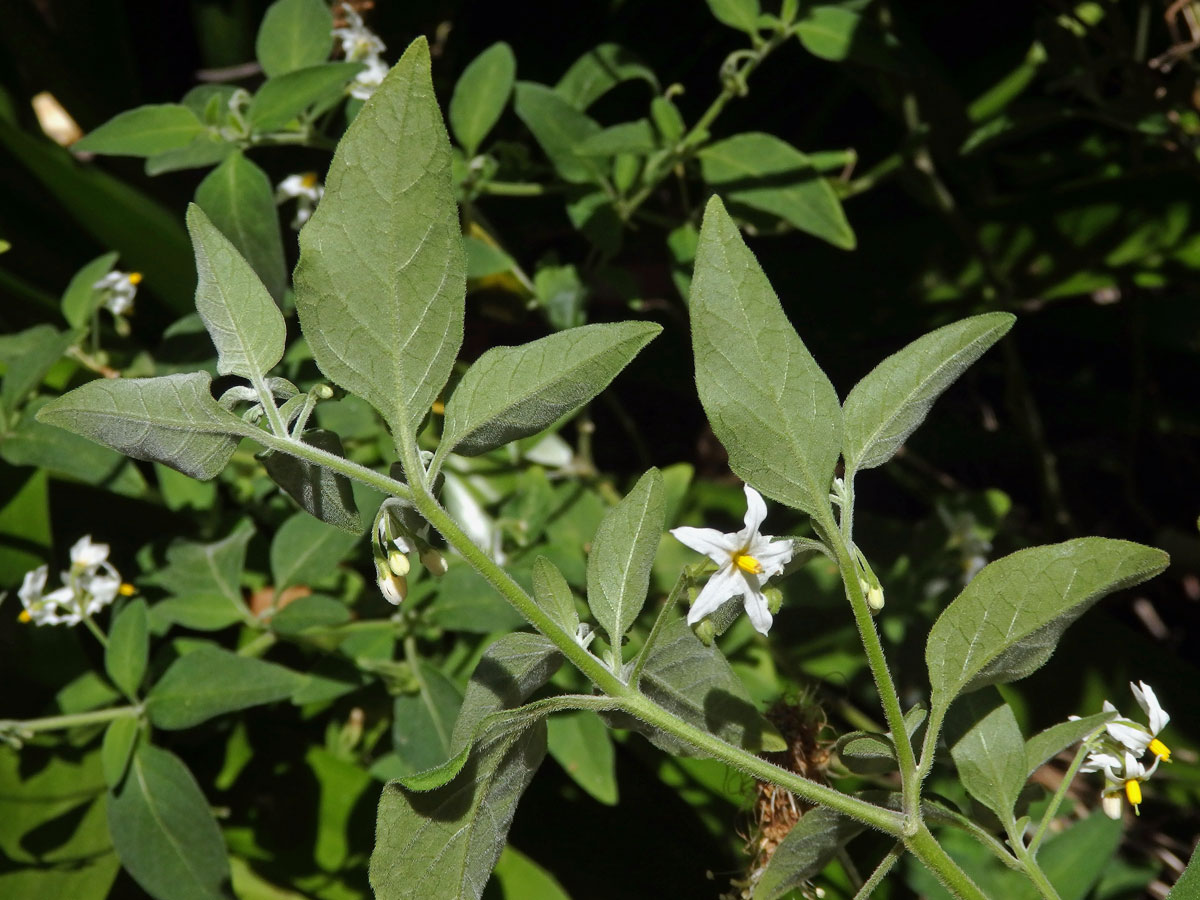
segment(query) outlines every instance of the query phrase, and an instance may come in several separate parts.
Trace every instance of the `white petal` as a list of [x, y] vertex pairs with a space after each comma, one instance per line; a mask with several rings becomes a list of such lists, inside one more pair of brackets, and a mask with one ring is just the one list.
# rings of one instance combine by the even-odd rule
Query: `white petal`
[[1106, 729], [1109, 735], [1124, 746], [1128, 751], [1141, 755], [1153, 738], [1143, 726], [1124, 720], [1118, 720], [1107, 724]]
[[791, 541], [786, 539], [777, 540], [769, 536], [760, 536], [748, 549], [748, 553], [762, 565], [764, 580], [782, 571], [787, 562], [791, 560], [794, 554], [794, 547]]
[[710, 528], [700, 528], [683, 526], [671, 530], [671, 534], [678, 540], [690, 548], [706, 555], [720, 566], [730, 563], [730, 555], [742, 548], [735, 540], [736, 535], [726, 534]]
[[1130, 687], [1138, 703], [1148, 716], [1150, 730], [1155, 736], [1169, 723], [1170, 717], [1158, 702], [1156, 695], [1152, 688], [1144, 682], [1139, 682], [1140, 687], [1130, 682]]
[[731, 565], [724, 567], [712, 576], [701, 591], [688, 613], [687, 621], [690, 626], [716, 610], [729, 598], [745, 590], [745, 582], [734, 571]]
[[1120, 793], [1105, 794], [1102, 799], [1102, 808], [1105, 814], [1110, 818], [1118, 821], [1122, 815], [1122, 798]]
[[81, 568], [92, 568], [99, 565], [105, 561], [109, 554], [109, 546], [105, 544], [93, 543], [90, 535], [85, 535], [74, 544], [70, 551], [70, 556], [73, 566]]
[[761, 591], [750, 588], [743, 596], [744, 607], [756, 631], [763, 635], [767, 635], [773, 621], [767, 605], [767, 600]]
[[746, 537], [751, 538], [758, 534], [759, 528], [766, 517], [767, 512], [764, 500], [760, 494], [747, 483], [743, 486], [747, 502], [747, 511], [744, 518], [745, 528], [743, 533]]
[[18, 595], [23, 604], [27, 607], [41, 597], [44, 590], [48, 575], [48, 565], [43, 565], [26, 573], [21, 587], [18, 591]]

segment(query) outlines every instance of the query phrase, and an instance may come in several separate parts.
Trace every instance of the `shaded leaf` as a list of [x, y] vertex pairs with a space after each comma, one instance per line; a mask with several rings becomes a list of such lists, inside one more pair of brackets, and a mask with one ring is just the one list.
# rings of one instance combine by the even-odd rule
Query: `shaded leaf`
[[575, 636], [579, 623], [579, 617], [572, 591], [562, 574], [554, 564], [544, 557], [539, 556], [535, 562], [532, 573], [534, 600], [541, 608], [567, 635]]
[[402, 763], [404, 775], [425, 771], [440, 765], [453, 755], [451, 738], [463, 697], [458, 689], [440, 670], [421, 661], [412, 672], [418, 688], [416, 694], [403, 694], [395, 697], [392, 730], [392, 750]]
[[291, 71], [323, 62], [329, 57], [333, 44], [333, 17], [328, 5], [322, 0], [278, 0], [267, 9], [257, 34], [255, 49], [257, 59], [268, 77], [275, 77]]
[[649, 153], [657, 149], [656, 134], [647, 119], [639, 119], [635, 121], [622, 123], [608, 127], [581, 142], [577, 149], [578, 155], [609, 157], [621, 154], [631, 154], [640, 155]]
[[122, 782], [134, 752], [140, 731], [140, 725], [137, 719], [130, 716], [113, 719], [105, 730], [101, 748], [101, 762], [105, 783], [110, 790], [116, 790]]
[[[89, 324], [92, 314], [102, 302], [102, 293], [93, 286], [113, 269], [118, 257], [117, 253], [106, 253], [89, 262], [74, 275], [62, 297], [60, 306], [65, 319], [73, 329]], [[11, 367], [5, 378], [11, 377]]]
[[296, 584], [311, 584], [329, 576], [338, 564], [356, 545], [359, 537], [334, 528], [304, 513], [297, 513], [283, 523], [271, 543], [270, 562], [275, 590], [281, 591], [288, 586]]
[[604, 178], [600, 161], [580, 155], [578, 151], [584, 141], [601, 131], [599, 124], [576, 108], [553, 89], [533, 82], [516, 82], [514, 108], [560, 176], [566, 181], [573, 183], [596, 182]]
[[113, 620], [109, 630], [107, 646], [105, 650], [105, 668], [112, 682], [124, 693], [131, 698], [136, 696], [146, 669], [149, 654], [148, 619], [146, 605], [142, 599], [134, 599], [125, 605]]
[[732, 28], [752, 34], [757, 33], [757, 21], [760, 14], [759, 0], [707, 0], [708, 5], [714, 16], [722, 23]]
[[158, 104], [141, 106], [121, 113], [83, 137], [72, 146], [75, 151], [110, 155], [149, 156], [186, 146], [205, 131], [205, 127], [190, 108], [178, 104]]
[[347, 85], [363, 68], [362, 63], [352, 62], [323, 63], [298, 69], [272, 77], [261, 86], [255, 94], [246, 113], [246, 118], [255, 132], [261, 134], [281, 130], [298, 117], [302, 112], [319, 103], [339, 98]]
[[618, 798], [618, 792], [615, 767], [615, 753], [612, 740], [604, 723], [593, 711], [579, 710], [548, 717], [548, 751], [573, 781], [599, 802], [608, 805], [616, 805]]
[[1116, 713], [1104, 712], [1094, 715], [1056, 724], [1031, 737], [1025, 744], [1026, 771], [1029, 776], [1044, 764], [1064, 750], [1101, 728], [1106, 722], [1116, 718]]
[[[363, 529], [350, 480], [346, 476], [318, 464], [274, 450], [268, 450], [258, 456], [272, 480], [310, 515], [321, 521], [354, 535], [360, 535]], [[314, 429], [305, 432], [302, 437], [303, 442], [339, 457], [345, 456], [340, 437], [333, 432]]]
[[483, 51], [468, 64], [455, 85], [448, 109], [449, 123], [456, 139], [469, 156], [474, 156], [479, 146], [501, 116], [512, 92], [516, 70], [516, 61], [510, 46], [504, 42], [496, 42]]
[[1011, 708], [995, 690], [960, 698], [951, 708], [946, 727], [946, 741], [963, 785], [973, 797], [995, 812], [1002, 822], [1010, 821], [1018, 797], [1025, 784], [1027, 775], [1023, 736]]
[[806, 812], [778, 845], [754, 889], [753, 900], [773, 900], [801, 885], [821, 871], [838, 850], [864, 829], [864, 825], [821, 806]]
[[274, 614], [270, 619], [271, 628], [276, 632], [282, 634], [299, 634], [310, 628], [323, 628], [341, 625], [351, 621], [351, 612], [342, 601], [321, 595], [310, 595], [295, 599]]
[[554, 87], [554, 91], [576, 109], [583, 111], [615, 86], [627, 81], [639, 79], [646, 81], [657, 94], [659, 90], [659, 84], [654, 72], [645, 65], [632, 53], [618, 44], [603, 43], [588, 51], [575, 61]]
[[708, 203], [697, 250], [690, 305], [697, 388], [713, 430], [729, 453], [731, 470], [769, 497], [818, 517], [829, 508], [828, 494], [841, 447], [842, 415], [836, 392], [787, 319], [764, 273], [717, 197]]
[[214, 646], [201, 648], [177, 658], [147, 695], [146, 710], [151, 723], [156, 727], [168, 730], [188, 728], [221, 714], [286, 699], [304, 682], [303, 676], [286, 668], [254, 658], [240, 656]]

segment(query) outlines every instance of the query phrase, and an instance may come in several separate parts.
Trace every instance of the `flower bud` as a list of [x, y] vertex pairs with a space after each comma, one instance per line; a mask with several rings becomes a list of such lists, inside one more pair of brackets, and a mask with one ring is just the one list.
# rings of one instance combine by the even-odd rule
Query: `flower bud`
[[708, 617], [706, 617], [693, 626], [693, 631], [698, 639], [707, 647], [711, 646], [716, 636], [716, 630], [714, 625]]
[[420, 555], [421, 562], [430, 573], [435, 576], [440, 576], [445, 574], [448, 567], [445, 557], [438, 551], [430, 547], [422, 551]]
[[392, 574], [396, 576], [403, 577], [407, 575], [410, 570], [410, 563], [407, 556], [402, 552], [398, 550], [393, 550], [388, 555], [387, 559], [389, 568]]
[[383, 595], [392, 605], [399, 606], [406, 597], [408, 588], [406, 578], [393, 574], [388, 564], [383, 561], [377, 561], [376, 565], [377, 571], [377, 583]]
[[778, 615], [782, 606], [783, 598], [782, 591], [776, 587], [765, 587], [762, 592], [767, 602], [767, 607], [772, 616]]

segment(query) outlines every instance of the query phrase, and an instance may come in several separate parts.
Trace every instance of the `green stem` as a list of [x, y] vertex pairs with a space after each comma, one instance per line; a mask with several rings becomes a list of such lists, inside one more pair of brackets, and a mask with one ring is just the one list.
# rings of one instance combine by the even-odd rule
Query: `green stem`
[[936, 840], [925, 825], [921, 823], [914, 834], [904, 839], [905, 847], [925, 865], [946, 888], [964, 900], [989, 900], [971, 879], [947, 853]]
[[277, 642], [277, 637], [274, 632], [269, 631], [265, 631], [237, 650], [237, 656], [256, 658], [261, 656], [272, 646]]
[[250, 380], [259, 398], [260, 403], [268, 420], [272, 433], [281, 438], [289, 438], [286, 425], [281, 416], [273, 394], [266, 385], [264, 378], [258, 374], [254, 374]]
[[880, 862], [875, 869], [854, 895], [854, 900], [867, 900], [883, 880], [905, 850], [902, 841], [894, 845]]
[[544, 184], [513, 182], [487, 181], [479, 183], [476, 187], [479, 192], [499, 196], [511, 196], [522, 197], [543, 195], [551, 192], [551, 187]]
[[1070, 786], [1083, 763], [1090, 749], [1089, 742], [1086, 740], [1081, 743], [1073, 760], [1056, 791], [1052, 797], [1040, 821], [1037, 829], [1028, 846], [1029, 855], [1035, 858], [1039, 846], [1058, 810]]
[[103, 647], [107, 650], [108, 646], [108, 641], [107, 637], [104, 633], [94, 621], [90, 615], [82, 614], [82, 620]]
[[58, 730], [106, 722], [121, 718], [140, 716], [142, 707], [130, 705], [87, 712], [28, 720], [0, 720], [0, 733], [12, 731], [21, 734], [28, 734], [43, 731]]
[[847, 596], [850, 601], [855, 620], [897, 753], [897, 761], [901, 772], [905, 815], [914, 821], [919, 818], [919, 782], [913, 748], [906, 728], [899, 698], [887, 664], [881, 642], [859, 581], [858, 570], [848, 546], [834, 522], [831, 513], [826, 511], [824, 529], [835, 553]]
[[950, 809], [925, 802], [922, 806], [922, 814], [929, 823], [949, 825], [969, 833], [995, 855], [997, 859], [1009, 868], [1018, 871], [1024, 871], [1021, 863], [1006, 846], [972, 819]]
[[408, 485], [381, 473], [314, 446], [286, 436], [281, 437], [259, 428], [247, 425], [238, 433], [257, 442], [266, 448], [279, 451], [321, 466], [370, 486], [386, 494], [404, 499], [410, 499], [411, 492]]
[[1057, 892], [1037, 863], [1032, 854], [1026, 846], [1021, 835], [1016, 832], [1015, 825], [1011, 820], [1005, 825], [1009, 841], [1022, 865], [1023, 870], [1045, 900], [1061, 900]]

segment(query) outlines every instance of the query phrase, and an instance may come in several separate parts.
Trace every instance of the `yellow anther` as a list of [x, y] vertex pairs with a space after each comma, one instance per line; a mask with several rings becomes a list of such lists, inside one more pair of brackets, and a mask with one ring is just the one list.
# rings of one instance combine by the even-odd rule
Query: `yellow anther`
[[32, 621], [32, 617], [28, 610], [22, 610], [18, 617], [19, 621], [23, 623], [27, 623]]
[[136, 286], [136, 285], [140, 284], [144, 277], [142, 273], [134, 271], [128, 274], [128, 279], [129, 283]]
[[129, 583], [122, 583], [118, 590], [119, 594], [126, 597], [133, 596], [136, 592], [135, 586]]
[[1148, 746], [1149, 751], [1164, 761], [1170, 762], [1171, 752], [1169, 748], [1159, 739], [1155, 738]]
[[303, 187], [307, 189], [311, 189], [317, 184], [318, 178], [317, 174], [314, 172], [307, 172], [302, 175], [300, 180]]
[[444, 415], [445, 411], [445, 407], [443, 402], [439, 400], [434, 402], [431, 407], [433, 414], [438, 415]]
[[757, 559], [747, 554], [739, 553], [734, 560], [736, 566], [745, 572], [752, 574], [760, 574], [764, 571], [762, 565]]
[[1134, 809], [1136, 814], [1140, 814], [1138, 807], [1142, 801], [1142, 793], [1139, 780], [1131, 779], [1125, 782], [1125, 790], [1126, 796], [1129, 802]]

